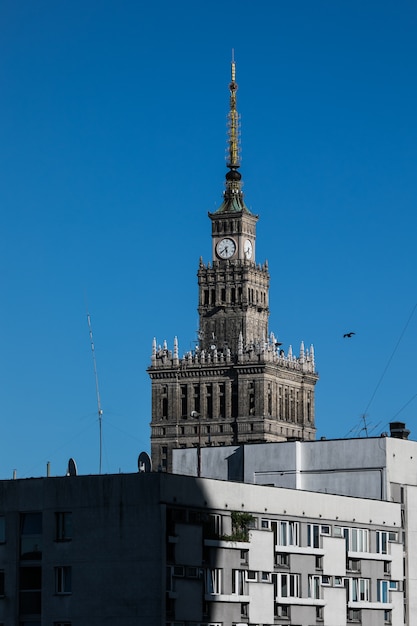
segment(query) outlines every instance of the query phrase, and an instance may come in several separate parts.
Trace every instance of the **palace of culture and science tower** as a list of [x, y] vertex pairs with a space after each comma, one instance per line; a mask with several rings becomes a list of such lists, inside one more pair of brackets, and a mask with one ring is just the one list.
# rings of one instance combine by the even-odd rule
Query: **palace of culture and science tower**
[[205, 264], [201, 258], [198, 270], [199, 299], [198, 304], [199, 320], [198, 343], [195, 351], [180, 355], [178, 341], [175, 337], [172, 349], [165, 342], [162, 347], [153, 342], [151, 364], [148, 370], [152, 383], [151, 453], [154, 469], [171, 472], [172, 467], [172, 449], [260, 442], [275, 442], [289, 440], [311, 440], [315, 439], [314, 388], [317, 381], [313, 346], [306, 350], [302, 342], [298, 355], [293, 354], [291, 346], [285, 353], [275, 335], [268, 330], [270, 277], [267, 262], [257, 263], [256, 225], [259, 217], [247, 209], [242, 190], [239, 147], [239, 117], [236, 98], [238, 87], [235, 78], [235, 64], [232, 60], [228, 122], [228, 151], [226, 179], [222, 205], [213, 213], [208, 213], [212, 226], [212, 261]]

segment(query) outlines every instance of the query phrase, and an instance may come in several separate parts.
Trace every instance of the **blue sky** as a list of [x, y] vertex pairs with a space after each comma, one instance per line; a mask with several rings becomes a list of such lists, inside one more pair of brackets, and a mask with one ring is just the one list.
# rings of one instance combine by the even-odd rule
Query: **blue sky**
[[[103, 472], [136, 471], [139, 451], [149, 450], [150, 384], [147, 374], [153, 337], [171, 344], [177, 335], [181, 354], [194, 346], [198, 324], [196, 274], [200, 255], [207, 262], [211, 255], [211, 224], [206, 214], [220, 205], [225, 173], [226, 121], [232, 47], [237, 61], [238, 107], [242, 120], [242, 171], [246, 203], [260, 218], [257, 231], [257, 261], [268, 260], [271, 274], [270, 327], [285, 346], [314, 345], [320, 379], [316, 388], [317, 437], [365, 436], [364, 423], [373, 436], [387, 430], [390, 420], [406, 421], [414, 440], [417, 436], [417, 309], [416, 269], [417, 191], [417, 5], [414, 1], [244, 0], [231, 5], [218, 0], [147, 3], [138, 1], [92, 0], [3, 0], [0, 5], [0, 286], [0, 408], [2, 431], [0, 442], [0, 478], [44, 475], [48, 460], [53, 474], [65, 474], [68, 458], [75, 457], [80, 473], [97, 473], [99, 464], [99, 436], [94, 375], [86, 308], [91, 315], [103, 416]], [[350, 341], [341, 337], [347, 331], [357, 332]]]

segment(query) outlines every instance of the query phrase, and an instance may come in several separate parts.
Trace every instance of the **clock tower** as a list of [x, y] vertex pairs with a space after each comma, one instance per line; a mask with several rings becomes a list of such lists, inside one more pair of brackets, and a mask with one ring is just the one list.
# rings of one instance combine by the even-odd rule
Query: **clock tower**
[[151, 364], [148, 370], [152, 383], [151, 454], [155, 470], [172, 471], [172, 448], [213, 446], [255, 442], [282, 441], [290, 439], [310, 440], [315, 438], [314, 403], [314, 387], [319, 377], [315, 371], [314, 348], [306, 350], [302, 341], [299, 356], [294, 356], [291, 345], [285, 352], [273, 333], [268, 331], [270, 277], [267, 262], [260, 264], [256, 262], [256, 225], [259, 217], [248, 210], [244, 200], [240, 170], [239, 135], [239, 115], [237, 111], [236, 63], [232, 60], [228, 122], [228, 152], [226, 181], [222, 204], [214, 213], [208, 213], [212, 226], [212, 260], [205, 265], [201, 258], [198, 271], [199, 300], [198, 304], [199, 320], [198, 344], [195, 350], [180, 357], [177, 338], [171, 351], [165, 342], [162, 347], [153, 342]]

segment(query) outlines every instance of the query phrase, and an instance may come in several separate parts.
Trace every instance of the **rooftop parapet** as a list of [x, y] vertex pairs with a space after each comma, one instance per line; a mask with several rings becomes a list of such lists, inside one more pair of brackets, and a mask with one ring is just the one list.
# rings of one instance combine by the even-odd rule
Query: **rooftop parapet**
[[305, 349], [304, 342], [301, 342], [299, 356], [294, 356], [291, 344], [286, 354], [272, 332], [267, 341], [251, 340], [245, 344], [241, 335], [239, 339], [238, 353], [234, 355], [228, 348], [220, 349], [214, 347], [210, 350], [200, 350], [198, 346], [193, 350], [188, 351], [180, 359], [178, 351], [178, 341], [175, 336], [173, 350], [169, 349], [166, 341], [161, 345], [157, 346], [157, 340], [153, 339], [150, 369], [159, 368], [170, 368], [174, 367], [185, 368], [196, 366], [214, 365], [249, 364], [271, 363], [287, 369], [316, 374], [314, 348], [312, 344], [309, 349]]

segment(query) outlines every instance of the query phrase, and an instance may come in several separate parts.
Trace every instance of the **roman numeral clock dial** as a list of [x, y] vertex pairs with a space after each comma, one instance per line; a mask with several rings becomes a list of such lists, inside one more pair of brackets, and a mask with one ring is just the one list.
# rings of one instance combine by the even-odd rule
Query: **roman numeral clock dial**
[[236, 249], [236, 244], [231, 238], [225, 238], [217, 243], [216, 250], [218, 256], [222, 259], [228, 259], [232, 257], [235, 253]]

